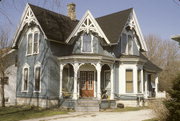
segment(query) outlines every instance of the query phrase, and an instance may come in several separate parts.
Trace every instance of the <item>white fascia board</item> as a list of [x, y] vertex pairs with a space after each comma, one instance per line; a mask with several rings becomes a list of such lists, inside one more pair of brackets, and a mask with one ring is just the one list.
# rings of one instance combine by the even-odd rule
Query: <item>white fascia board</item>
[[142, 46], [142, 48], [144, 51], [148, 51], [146, 43], [143, 36], [142, 32], [140, 28], [140, 26], [138, 22], [136, 14], [133, 8], [133, 16], [135, 21], [138, 37], [139, 35], [140, 42]]
[[39, 22], [36, 17], [34, 13], [28, 3], [27, 3], [25, 8], [21, 17], [19, 26], [18, 26], [14, 36], [13, 38], [15, 39], [13, 39], [12, 48], [16, 46], [16, 44], [18, 37], [19, 36], [21, 31], [22, 31], [23, 27], [24, 27], [23, 22], [25, 18], [29, 8], [31, 10], [34, 17], [38, 25], [43, 33], [43, 34], [45, 38], [46, 39], [47, 39], [47, 35], [46, 37], [45, 33], [42, 28], [40, 24], [39, 23]]
[[103, 38], [104, 38], [107, 44], [110, 44], [110, 42], [107, 38], [102, 30], [97, 22], [94, 18], [89, 10], [87, 10], [83, 17], [82, 17], [80, 21], [73, 31], [70, 35], [65, 42], [68, 43], [69, 43], [69, 42], [72, 37], [77, 35], [79, 31], [78, 31], [83, 23], [84, 23], [87, 17], [89, 17], [93, 24], [94, 24], [97, 31], [96, 33], [97, 33]]

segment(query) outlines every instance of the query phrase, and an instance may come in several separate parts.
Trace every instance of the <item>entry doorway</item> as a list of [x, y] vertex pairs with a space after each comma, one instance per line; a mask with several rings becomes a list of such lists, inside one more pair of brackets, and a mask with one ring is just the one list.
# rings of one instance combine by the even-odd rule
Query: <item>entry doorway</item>
[[83, 97], [94, 97], [94, 78], [95, 80], [94, 75], [94, 71], [80, 71], [80, 96]]

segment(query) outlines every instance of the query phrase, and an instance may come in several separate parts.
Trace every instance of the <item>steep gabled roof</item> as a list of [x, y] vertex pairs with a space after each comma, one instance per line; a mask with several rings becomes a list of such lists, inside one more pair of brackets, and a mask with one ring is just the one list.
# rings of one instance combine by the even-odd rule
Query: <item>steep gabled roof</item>
[[38, 21], [42, 28], [48, 39], [50, 39], [62, 42], [64, 43], [64, 42], [71, 33], [75, 27], [77, 25], [78, 21], [74, 21], [72, 20], [68, 17], [61, 14], [56, 13], [46, 9], [36, 6], [29, 4]]
[[123, 31], [123, 29], [127, 22], [129, 16], [133, 9], [131, 8], [126, 10], [125, 10], [111, 14], [97, 18], [96, 19], [96, 20], [107, 37], [111, 43], [117, 43], [117, 41], [118, 41], [122, 31]]
[[141, 53], [140, 52], [140, 57], [146, 60], [147, 60], [147, 61], [144, 66], [145, 69], [149, 71], [153, 71], [158, 72], [162, 71], [162, 69], [152, 62], [144, 55]]

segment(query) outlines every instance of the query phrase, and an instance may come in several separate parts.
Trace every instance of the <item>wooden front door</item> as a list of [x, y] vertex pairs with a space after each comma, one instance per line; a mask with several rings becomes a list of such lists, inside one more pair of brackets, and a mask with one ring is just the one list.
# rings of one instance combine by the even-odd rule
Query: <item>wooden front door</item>
[[81, 97], [94, 97], [94, 71], [80, 71], [80, 93]]

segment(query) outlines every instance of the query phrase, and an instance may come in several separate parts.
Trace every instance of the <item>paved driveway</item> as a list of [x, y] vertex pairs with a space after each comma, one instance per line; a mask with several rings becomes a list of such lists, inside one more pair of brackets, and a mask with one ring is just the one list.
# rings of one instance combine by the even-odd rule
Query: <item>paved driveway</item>
[[122, 112], [88, 112], [75, 112], [64, 115], [58, 115], [50, 117], [35, 119], [28, 120], [30, 121], [141, 121], [147, 119], [149, 119], [154, 117], [151, 110], [149, 109], [145, 110], [136, 111]]

